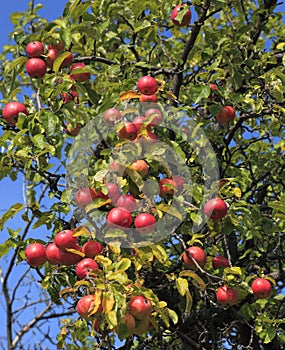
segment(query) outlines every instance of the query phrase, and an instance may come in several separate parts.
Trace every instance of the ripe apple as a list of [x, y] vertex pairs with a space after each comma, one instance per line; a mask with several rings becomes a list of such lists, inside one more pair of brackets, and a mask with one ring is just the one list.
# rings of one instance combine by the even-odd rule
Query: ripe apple
[[215, 256], [212, 261], [212, 265], [214, 269], [217, 269], [221, 267], [230, 267], [228, 259], [222, 256]]
[[160, 197], [164, 198], [168, 198], [174, 195], [174, 183], [173, 179], [167, 178], [166, 178], [159, 181], [159, 193]]
[[151, 301], [147, 297], [139, 295], [140, 296], [133, 296], [130, 301], [128, 305], [129, 311], [135, 318], [139, 320], [148, 319], [151, 313], [152, 309], [152, 305]]
[[[198, 264], [202, 269], [205, 266], [206, 262], [206, 255], [205, 251], [201, 248], [197, 246], [192, 246], [187, 249], [187, 250], [189, 254]], [[183, 254], [183, 260], [186, 265], [191, 269], [195, 270], [196, 269], [196, 265], [195, 264], [192, 260], [187, 254], [185, 251]]]
[[122, 116], [119, 110], [115, 108], [111, 108], [104, 112], [103, 117], [104, 121], [109, 125], [113, 125], [118, 121], [122, 119]]
[[141, 94], [140, 98], [140, 102], [153, 102], [157, 103], [158, 102], [158, 98], [156, 94], [149, 95]]
[[156, 79], [150, 76], [142, 76], [138, 81], [137, 86], [140, 92], [145, 95], [151, 95], [155, 94], [158, 88], [158, 85]]
[[137, 130], [136, 125], [130, 122], [125, 122], [124, 126], [118, 131], [118, 134], [119, 138], [123, 139], [127, 139], [131, 141], [135, 139], [137, 136], [138, 131]]
[[31, 58], [37, 58], [44, 54], [44, 47], [42, 43], [38, 41], [34, 41], [29, 43], [28, 44], [26, 47], [26, 54]]
[[24, 104], [23, 104], [19, 102], [10, 102], [6, 104], [3, 109], [2, 114], [7, 123], [13, 126], [16, 125], [18, 118], [19, 113], [23, 113], [27, 115], [28, 115], [28, 112]]
[[64, 251], [68, 248], [78, 249], [78, 237], [74, 237], [73, 235], [73, 231], [71, 230], [63, 230], [56, 234], [54, 238], [54, 243], [60, 250]]
[[47, 54], [46, 61], [46, 65], [50, 68], [52, 69], [53, 68], [53, 64], [55, 60], [59, 53], [59, 50], [58, 50], [54, 48], [49, 48]]
[[118, 228], [122, 229], [127, 228], [131, 226], [133, 220], [131, 214], [128, 210], [121, 208], [112, 208], [107, 215], [106, 219], [108, 227], [111, 228]]
[[[73, 265], [79, 262], [82, 258], [79, 254], [76, 254], [71, 252], [65, 251], [61, 251], [63, 250], [59, 249], [60, 260], [60, 264], [64, 265], [69, 266]], [[80, 247], [78, 246], [77, 245], [76, 250], [80, 251]]]
[[178, 21], [176, 18], [181, 11], [185, 9], [186, 5], [180, 5], [182, 4], [178, 5], [173, 9], [173, 11], [171, 17], [171, 19], [174, 24], [179, 27], [186, 26], [189, 24], [192, 16], [191, 17], [191, 13], [190, 9], [187, 10], [182, 19]]
[[225, 217], [228, 211], [228, 207], [227, 203], [223, 200], [219, 198], [214, 198], [206, 202], [204, 208], [204, 212], [206, 216], [213, 220], [219, 220]]
[[148, 173], [149, 167], [147, 163], [143, 160], [139, 159], [140, 160], [137, 160], [131, 164], [131, 168], [136, 171], [143, 177], [145, 177]]
[[76, 93], [76, 88], [73, 86], [69, 92], [63, 92], [60, 94], [63, 101], [63, 104], [65, 104], [71, 101], [73, 101], [77, 104], [79, 104], [79, 96], [77, 92]]
[[146, 119], [150, 119], [150, 124], [148, 125], [153, 126], [160, 125], [162, 123], [163, 119], [162, 112], [160, 110], [153, 108], [149, 108], [145, 113], [145, 117]]
[[63, 61], [60, 66], [61, 68], [63, 67], [67, 67], [71, 66], [71, 65], [73, 61], [73, 55], [74, 54], [70, 53], [69, 54]]
[[54, 49], [58, 51], [62, 51], [64, 48], [64, 46], [62, 42], [59, 42], [55, 44], [50, 44], [48, 45], [48, 49]]
[[53, 265], [56, 265], [61, 263], [60, 250], [54, 243], [50, 243], [47, 247], [46, 250], [46, 254], [48, 262]]
[[216, 290], [216, 295], [217, 301], [220, 305], [225, 306], [233, 305], [237, 304], [238, 296], [237, 291], [225, 285], [223, 286], [218, 288], [217, 292]]
[[117, 207], [125, 209], [130, 212], [134, 211], [136, 207], [136, 201], [134, 197], [132, 195], [128, 194], [123, 194], [117, 199], [116, 203]]
[[[76, 81], [81, 82], [87, 81], [90, 77], [90, 73], [88, 72], [84, 72], [86, 73], [73, 73], [71, 74], [72, 78]], [[83, 62], [80, 62], [73, 64], [71, 68], [71, 73], [74, 70], [78, 69], [82, 69], [86, 66], [85, 65]]]
[[120, 324], [122, 324], [126, 325], [126, 326], [130, 332], [132, 334], [133, 334], [135, 330], [136, 324], [135, 318], [129, 313], [126, 313], [124, 317], [120, 320]]
[[216, 84], [210, 83], [209, 86], [210, 86], [210, 90], [215, 91], [218, 89]]
[[69, 124], [67, 121], [65, 131], [67, 135], [72, 136], [74, 137], [78, 135], [81, 129], [81, 124], [77, 123], [76, 122], [76, 126], [75, 128], [71, 128], [70, 129]]
[[133, 121], [133, 125], [134, 123], [137, 129], [138, 134], [139, 133], [142, 127], [142, 125], [145, 121], [145, 117], [143, 116], [136, 116]]
[[176, 191], [180, 193], [183, 189], [185, 183], [185, 179], [182, 177], [178, 175], [174, 175], [173, 177], [172, 175], [172, 179], [174, 183], [174, 187]]
[[47, 259], [46, 254], [46, 250], [44, 246], [42, 244], [38, 243], [31, 243], [25, 250], [26, 260], [29, 265], [34, 267], [38, 267], [43, 265], [46, 261]]
[[221, 110], [217, 116], [216, 117], [217, 121], [221, 124], [225, 124], [230, 121], [234, 120], [235, 116], [235, 111], [233, 107], [231, 106], [223, 106]]
[[122, 175], [123, 174], [125, 170], [125, 166], [121, 165], [117, 159], [113, 161], [110, 165], [110, 170], [113, 172], [117, 172]]
[[102, 245], [98, 242], [93, 240], [88, 240], [82, 247], [82, 251], [85, 255], [85, 257], [89, 258], [93, 258], [97, 255], [101, 253], [103, 249]]
[[147, 234], [154, 231], [155, 229], [156, 222], [156, 218], [152, 215], [148, 213], [142, 213], [138, 215], [137, 215], [134, 221], [134, 224], [138, 232], [142, 234]]
[[117, 199], [120, 197], [121, 193], [117, 185], [113, 183], [107, 183], [106, 185], [108, 189], [108, 197], [113, 201], [111, 202], [116, 203]]
[[91, 275], [89, 274], [94, 270], [100, 269], [99, 268], [98, 264], [92, 259], [90, 258], [85, 258], [79, 262], [76, 266], [76, 275], [77, 275], [79, 279], [83, 279], [87, 277], [87, 275]]
[[75, 195], [75, 200], [77, 204], [80, 208], [82, 208], [91, 203], [96, 197], [97, 196], [95, 191], [91, 188], [83, 188], [79, 190], [78, 190]]
[[251, 286], [253, 292], [256, 298], [260, 299], [267, 298], [270, 296], [272, 288], [271, 283], [266, 279], [262, 278], [258, 278], [254, 280]]
[[42, 59], [38, 58], [32, 58], [28, 60], [26, 64], [26, 70], [28, 74], [31, 78], [41, 78], [46, 74], [46, 70], [47, 70], [46, 64]]
[[95, 296], [90, 294], [89, 294], [85, 296], [81, 298], [80, 298], [77, 304], [76, 309], [79, 315], [83, 318], [87, 320], [93, 319], [91, 318], [99, 315], [102, 311], [102, 304], [100, 304], [97, 311], [91, 316], [93, 317], [89, 317], [90, 311], [91, 313], [94, 308]]

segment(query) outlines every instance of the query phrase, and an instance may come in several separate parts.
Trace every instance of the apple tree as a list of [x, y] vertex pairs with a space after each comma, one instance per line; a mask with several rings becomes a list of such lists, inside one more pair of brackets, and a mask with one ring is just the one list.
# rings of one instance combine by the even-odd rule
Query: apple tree
[[[16, 203], [2, 215], [0, 228], [7, 233], [0, 247], [0, 255], [9, 261], [2, 286], [7, 308], [6, 322], [8, 350], [16, 349], [20, 342], [14, 342], [13, 292], [6, 285], [16, 266], [25, 266], [49, 300], [50, 308], [37, 315], [38, 320], [61, 319], [56, 342], [59, 349], [221, 349], [226, 348], [264, 350], [283, 349], [285, 342], [284, 294], [285, 268], [285, 222], [284, 63], [285, 31], [279, 4], [275, 0], [249, 1], [196, 0], [192, 2], [131, 0], [108, 1], [70, 0], [64, 6], [62, 16], [50, 23], [36, 14], [39, 6], [31, 2], [27, 12], [12, 14], [14, 42], [3, 47], [1, 71], [1, 179], [25, 179], [25, 203]], [[24, 229], [12, 230], [11, 221], [16, 214], [20, 216]]]

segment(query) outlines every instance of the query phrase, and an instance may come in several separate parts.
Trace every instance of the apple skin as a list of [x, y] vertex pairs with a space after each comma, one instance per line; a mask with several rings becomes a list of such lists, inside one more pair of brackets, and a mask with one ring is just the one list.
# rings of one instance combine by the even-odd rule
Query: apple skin
[[210, 90], [215, 91], [218, 89], [217, 85], [212, 83], [210, 83], [209, 86], [210, 86]]
[[212, 261], [212, 265], [214, 269], [217, 269], [221, 267], [230, 267], [228, 259], [222, 256], [215, 256]]
[[121, 208], [112, 208], [107, 215], [106, 219], [108, 227], [111, 228], [119, 228], [123, 230], [125, 228], [129, 228], [131, 225], [133, 220], [130, 212], [125, 209]]
[[175, 19], [179, 13], [179, 11], [181, 11], [185, 5], [180, 5], [182, 4], [178, 5], [173, 9], [173, 11], [171, 17], [172, 22], [176, 25], [176, 26], [181, 27], [189, 25], [192, 15], [190, 9], [186, 12], [181, 22], [181, 23]]
[[[201, 268], [202, 268], [205, 266], [206, 262], [206, 255], [205, 251], [201, 248], [197, 246], [191, 246], [193, 247], [189, 247], [187, 250], [191, 257], [193, 257]], [[190, 259], [186, 253], [185, 251], [183, 254], [183, 260], [186, 265], [191, 269], [196, 270], [197, 267], [196, 266], [194, 262]]]
[[83, 188], [79, 190], [78, 190], [75, 195], [75, 200], [78, 206], [82, 208], [86, 206], [92, 202], [96, 197], [96, 192], [91, 188]]
[[23, 113], [27, 115], [28, 115], [28, 112], [24, 104], [23, 104], [19, 102], [10, 102], [6, 104], [3, 109], [2, 114], [7, 123], [13, 126], [15, 126], [17, 122], [18, 116], [19, 113]]
[[[68, 266], [71, 266], [79, 262], [82, 258], [80, 255], [76, 254], [71, 252], [63, 251], [59, 249], [60, 259], [60, 264]], [[72, 248], [80, 251], [80, 247], [78, 245], [76, 248]]]
[[85, 255], [86, 258], [93, 258], [97, 255], [101, 253], [103, 250], [103, 249], [102, 245], [98, 242], [93, 240], [89, 240], [89, 241], [85, 243], [82, 247], [82, 251]]
[[120, 324], [122, 324], [126, 325], [126, 326], [130, 332], [130, 334], [133, 334], [135, 330], [136, 326], [136, 322], [134, 317], [129, 313], [126, 313], [124, 317], [120, 320]]
[[164, 198], [168, 198], [173, 196], [174, 194], [174, 183], [173, 179], [167, 178], [166, 178], [159, 181], [159, 193], [160, 197]]
[[251, 286], [253, 292], [256, 298], [261, 299], [267, 298], [270, 296], [272, 289], [271, 283], [266, 279], [262, 278], [258, 278], [254, 280]]
[[60, 68], [61, 66], [61, 68], [63, 67], [67, 67], [71, 66], [71, 65], [73, 61], [73, 55], [72, 53], [68, 53], [70, 54], [65, 58], [61, 64]]
[[74, 249], [78, 249], [78, 238], [73, 236], [73, 231], [71, 230], [63, 230], [56, 234], [54, 238], [54, 244], [62, 251], [67, 251], [65, 250], [71, 248]]
[[125, 122], [124, 126], [118, 131], [118, 134], [119, 138], [123, 139], [127, 139], [131, 141], [132, 141], [135, 139], [136, 139], [138, 132], [135, 124], [134, 124], [130, 122]]
[[149, 167], [147, 163], [143, 160], [139, 159], [140, 160], [137, 160], [131, 164], [131, 168], [136, 171], [143, 177], [145, 177], [148, 173]]
[[60, 94], [63, 101], [63, 104], [65, 104], [69, 102], [73, 101], [77, 104], [79, 104], [79, 96], [77, 92], [75, 87], [72, 87], [70, 91], [68, 92], [63, 92]]
[[235, 111], [233, 107], [231, 106], [223, 106], [221, 110], [217, 116], [216, 117], [217, 121], [221, 124], [225, 124], [230, 121], [234, 120], [235, 116]]
[[185, 183], [185, 179], [182, 177], [178, 175], [174, 175], [173, 177], [172, 175], [172, 179], [174, 183], [174, 187], [177, 192], [180, 193], [183, 189]]
[[44, 47], [42, 43], [38, 41], [35, 41], [28, 43], [26, 47], [26, 54], [31, 58], [37, 58], [44, 54]]
[[148, 319], [151, 313], [152, 309], [152, 305], [151, 301], [147, 297], [139, 295], [140, 296], [133, 296], [130, 301], [128, 305], [129, 310], [130, 314], [136, 318], [138, 320]]
[[137, 129], [138, 134], [139, 133], [142, 127], [142, 125], [145, 121], [145, 117], [143, 116], [136, 116], [133, 121], [133, 125], [134, 123]]
[[238, 296], [238, 294], [236, 290], [229, 287], [225, 285], [226, 286], [219, 287], [217, 291], [216, 290], [216, 295], [217, 301], [220, 305], [224, 307], [226, 306], [233, 305], [237, 304]]
[[158, 102], [158, 98], [156, 94], [150, 95], [141, 94], [140, 98], [140, 102], [152, 102], [156, 103]]
[[52, 265], [56, 265], [61, 263], [60, 249], [53, 243], [51, 243], [47, 246], [46, 250], [46, 254], [48, 262]]
[[109, 125], [113, 125], [118, 121], [122, 119], [122, 116], [119, 110], [115, 108], [110, 108], [104, 112], [103, 117], [104, 121]]
[[138, 232], [142, 234], [147, 234], [154, 231], [155, 229], [156, 222], [156, 218], [152, 215], [148, 213], [142, 213], [138, 215], [137, 215], [134, 221], [134, 224]]
[[79, 262], [76, 266], [76, 275], [77, 275], [79, 279], [83, 279], [93, 271], [99, 269], [99, 267], [98, 265], [93, 259], [89, 258], [85, 258]]
[[79, 300], [77, 304], [76, 309], [79, 315], [83, 318], [87, 320], [90, 320], [95, 317], [99, 315], [102, 311], [102, 304], [99, 305], [97, 312], [90, 317], [88, 316], [94, 306], [95, 296], [90, 294], [89, 294], [79, 299]]
[[58, 50], [54, 48], [49, 48], [47, 54], [46, 61], [46, 65], [50, 68], [52, 69], [53, 68], [53, 64], [55, 60], [59, 53], [59, 50]]
[[31, 243], [25, 250], [26, 260], [29, 265], [34, 267], [38, 267], [43, 265], [47, 260], [46, 254], [46, 250], [44, 246], [42, 244], [38, 243]]
[[162, 112], [160, 110], [153, 108], [149, 108], [145, 113], [145, 117], [147, 120], [150, 116], [151, 117], [151, 121], [149, 125], [152, 126], [160, 125], [162, 123], [163, 119]]
[[116, 203], [117, 207], [125, 209], [130, 212], [134, 211], [136, 208], [136, 201], [134, 197], [132, 195], [128, 194], [123, 194], [117, 199]]
[[106, 185], [108, 189], [108, 196], [112, 201], [114, 204], [120, 196], [121, 194], [119, 187], [116, 184], [112, 183], [107, 183]]
[[204, 207], [204, 212], [207, 217], [213, 220], [220, 220], [225, 217], [228, 211], [228, 207], [227, 203], [223, 200], [219, 198], [214, 198], [208, 201], [207, 201]]
[[137, 85], [138, 89], [141, 93], [142, 94], [147, 95], [151, 95], [155, 94], [158, 88], [158, 85], [156, 79], [150, 76], [142, 76], [138, 81]]
[[[90, 73], [88, 72], [84, 72], [86, 73], [72, 73], [71, 75], [75, 81], [79, 82], [83, 82], [88, 80], [90, 77]], [[80, 62], [73, 64], [71, 68], [71, 73], [74, 70], [78, 69], [82, 69], [86, 66], [85, 65], [83, 62]]]
[[26, 70], [28, 74], [31, 78], [42, 78], [46, 73], [47, 67], [45, 61], [39, 58], [31, 58], [27, 61], [26, 66]]

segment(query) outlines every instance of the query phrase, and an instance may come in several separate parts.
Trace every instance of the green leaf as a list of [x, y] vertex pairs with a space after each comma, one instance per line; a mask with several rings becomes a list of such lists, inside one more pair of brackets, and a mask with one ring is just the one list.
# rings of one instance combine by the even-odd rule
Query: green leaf
[[115, 268], [115, 271], [119, 272], [123, 272], [127, 270], [131, 265], [131, 260], [127, 258], [122, 258], [119, 262], [114, 264]]
[[200, 277], [193, 271], [187, 270], [183, 270], [185, 271], [181, 271], [179, 275], [181, 277], [188, 277], [192, 278], [195, 282], [195, 283], [203, 292], [206, 288], [206, 285], [204, 281], [203, 281], [201, 277]]
[[230, 268], [228, 267], [224, 269], [224, 273], [227, 274], [229, 274], [242, 275], [242, 271], [240, 267], [232, 267]]
[[157, 259], [160, 263], [163, 263], [169, 259], [169, 258], [165, 250], [161, 245], [157, 244], [153, 245], [152, 244], [151, 248], [153, 252], [153, 254]]
[[62, 64], [66, 57], [67, 57], [71, 54], [70, 53], [69, 51], [62, 51], [56, 58], [53, 64], [53, 69], [56, 74], [59, 70]]
[[9, 239], [4, 242], [6, 243], [0, 244], [0, 257], [2, 257], [6, 255], [7, 255], [10, 250], [11, 249], [17, 247], [17, 245], [10, 237]]
[[181, 296], [185, 296], [185, 295], [188, 290], [188, 281], [186, 279], [179, 277], [176, 279], [176, 283], [177, 289]]
[[9, 219], [13, 217], [18, 213], [24, 208], [24, 205], [20, 203], [15, 203], [17, 204], [12, 205], [8, 211], [0, 218], [0, 230], [3, 230], [5, 224]]

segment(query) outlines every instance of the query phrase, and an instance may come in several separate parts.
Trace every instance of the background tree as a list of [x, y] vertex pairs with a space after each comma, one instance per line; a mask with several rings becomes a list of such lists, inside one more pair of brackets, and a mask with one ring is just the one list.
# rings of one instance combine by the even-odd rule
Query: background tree
[[[26, 13], [12, 15], [15, 45], [6, 45], [1, 56], [2, 131], [0, 141], [1, 178], [9, 177], [14, 181], [22, 175], [25, 179], [25, 203], [17, 203], [1, 216], [1, 229], [7, 230], [0, 251], [6, 262], [1, 271], [1, 284], [4, 297], [8, 349], [21, 348], [25, 335], [36, 326], [46, 338], [50, 330], [42, 328], [46, 320], [78, 312], [63, 321], [57, 340], [58, 347], [72, 349], [117, 348], [118, 338], [124, 343], [121, 349], [221, 349], [225, 346], [240, 349], [281, 349], [284, 345], [284, 296], [281, 292], [284, 281], [284, 201], [284, 28], [278, 4], [274, 1], [196, 1], [183, 7], [172, 22], [171, 15], [177, 1], [87, 1], [73, 0], [66, 3], [62, 17], [50, 23], [36, 15], [37, 8], [32, 1]], [[112, 207], [116, 204], [107, 183], [117, 184], [119, 192], [132, 195], [138, 210], [129, 214], [135, 225], [133, 238], [125, 230], [114, 228], [115, 216]], [[60, 245], [58, 233], [70, 229], [75, 235], [51, 258], [43, 264], [30, 261], [24, 249], [36, 241], [46, 247], [53, 241]], [[25, 286], [27, 272], [23, 272], [15, 285], [12, 281], [19, 265], [27, 267], [26, 256], [33, 269], [29, 278], [37, 278], [44, 291], [38, 301], [29, 302], [30, 295], [17, 307], [16, 290]], [[152, 105], [162, 110], [164, 123], [153, 119], [158, 116], [152, 112], [144, 119], [140, 133], [126, 130], [125, 122], [145, 112]], [[156, 94], [148, 105], [136, 103], [144, 100], [138, 79], [151, 75], [158, 84], [149, 95]], [[16, 323], [17, 313], [39, 301], [47, 305], [35, 310], [34, 323], [23, 326]], [[103, 246], [90, 259], [87, 273], [81, 262], [88, 256], [82, 245], [98, 239]], [[220, 197], [223, 212], [215, 218], [204, 204], [212, 197]], [[35, 41], [42, 43], [45, 50], [33, 58], [26, 45]], [[25, 106], [15, 118], [8, 103], [19, 99]], [[21, 230], [12, 229], [10, 219], [19, 214], [24, 225]], [[138, 224], [138, 215], [143, 212], [149, 215], [146, 224]], [[133, 161], [142, 158], [146, 163], [143, 168], [134, 168]], [[188, 26], [183, 20], [189, 8], [193, 15]], [[115, 124], [109, 108], [118, 108]], [[259, 287], [251, 285], [258, 277], [263, 278]], [[193, 246], [200, 249], [198, 255], [187, 249]], [[24, 348], [36, 346], [30, 338]], [[152, 242], [144, 247], [135, 244], [142, 241]], [[273, 291], [264, 290], [268, 280]], [[170, 179], [166, 185], [161, 182], [162, 178]], [[82, 187], [91, 189], [86, 192], [79, 192]], [[133, 204], [124, 198], [124, 206]], [[39, 227], [45, 236], [35, 233]], [[75, 67], [71, 68], [72, 63], [85, 63]], [[119, 210], [119, 220], [126, 211]]]

